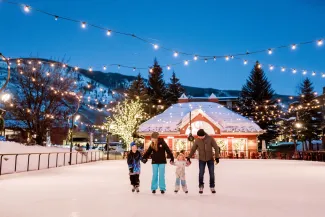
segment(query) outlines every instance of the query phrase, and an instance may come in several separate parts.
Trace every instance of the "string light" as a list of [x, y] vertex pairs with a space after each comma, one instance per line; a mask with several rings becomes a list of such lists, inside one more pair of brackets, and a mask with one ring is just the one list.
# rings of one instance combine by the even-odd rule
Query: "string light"
[[204, 60], [206, 64], [208, 61], [207, 59]]
[[74, 67], [75, 71], [78, 71], [79, 67], [75, 66], [77, 67]]
[[269, 69], [272, 70], [274, 69], [274, 66], [270, 65]]
[[271, 50], [273, 49], [268, 49], [268, 54], [271, 55], [273, 51]]
[[216, 57], [212, 58], [215, 60], [213, 61], [216, 61]]
[[248, 61], [246, 60], [244, 60], [244, 65], [247, 65]]
[[157, 49], [160, 47], [156, 44], [153, 44], [154, 49], [158, 50]]
[[229, 60], [229, 56], [226, 56], [225, 59], [227, 62]]
[[305, 70], [303, 70], [303, 75], [306, 75], [307, 73], [307, 71]]
[[314, 72], [312, 72], [312, 76], [315, 76], [317, 74]]
[[178, 57], [178, 52], [175, 51], [174, 53], [174, 57]]
[[324, 45], [323, 44], [323, 40], [321, 39], [317, 41], [318, 46]]
[[54, 63], [51, 63], [51, 67], [54, 67]]
[[193, 59], [196, 61], [197, 59], [198, 61], [198, 56], [196, 54]]
[[133, 71], [136, 71], [136, 68], [134, 66]]
[[105, 65], [103, 68], [104, 72], [107, 68]]
[[285, 67], [281, 67], [281, 71], [284, 72], [285, 72], [286, 68]]
[[55, 18], [55, 21], [57, 21], [59, 17], [57, 16], [55, 16], [54, 20]]
[[86, 28], [86, 22], [82, 22], [81, 25], [82, 28]]
[[89, 67], [89, 72], [92, 72], [93, 71], [92, 67]]
[[153, 71], [152, 67], [151, 69], [150, 67], [149, 72], [152, 73]]
[[111, 36], [111, 30], [107, 30], [106, 34], [107, 36]]
[[29, 11], [30, 13], [30, 6], [29, 5], [25, 5], [24, 7], [24, 11], [28, 13]]
[[188, 65], [189, 61], [188, 63], [188, 60], [185, 60], [184, 63], [184, 65]]
[[296, 44], [292, 44], [291, 47], [292, 50], [295, 50], [297, 46]]
[[297, 71], [298, 70], [294, 69], [291, 71], [295, 74]]
[[260, 64], [257, 65], [258, 68], [262, 68], [262, 65]]

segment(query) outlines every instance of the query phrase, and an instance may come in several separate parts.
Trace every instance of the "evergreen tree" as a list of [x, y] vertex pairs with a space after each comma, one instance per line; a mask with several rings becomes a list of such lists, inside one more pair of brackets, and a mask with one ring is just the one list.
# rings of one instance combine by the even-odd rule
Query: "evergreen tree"
[[177, 103], [178, 100], [180, 96], [184, 93], [184, 89], [179, 81], [179, 80], [176, 76], [175, 72], [173, 72], [172, 77], [170, 79], [170, 83], [168, 85], [167, 93], [167, 97], [168, 105], [174, 104]]
[[280, 110], [274, 98], [274, 91], [271, 87], [271, 84], [268, 80], [262, 68], [258, 61], [257, 61], [250, 75], [242, 89], [241, 94], [239, 101], [239, 107], [238, 109], [242, 115], [256, 122], [264, 131], [266, 132], [258, 136], [260, 141], [265, 140], [267, 143], [275, 139], [278, 135], [279, 131], [278, 132], [277, 120], [280, 115]]
[[140, 73], [139, 73], [136, 79], [134, 80], [126, 91], [127, 95], [127, 98], [133, 100], [140, 99], [141, 102], [143, 102], [147, 101], [148, 97], [148, 90], [145, 82]]
[[148, 87], [149, 101], [148, 105], [150, 109], [149, 114], [151, 115], [155, 115], [157, 114], [165, 108], [166, 108], [167, 100], [166, 101], [167, 92], [165, 83], [163, 77], [163, 71], [158, 62], [156, 58], [154, 60], [154, 64], [150, 70], [149, 72]]
[[[302, 140], [311, 144], [312, 140], [316, 140], [320, 138], [320, 135], [322, 131], [321, 127], [322, 121], [322, 114], [320, 108], [319, 101], [316, 99], [313, 85], [309, 78], [306, 78], [300, 86], [300, 90], [299, 103], [291, 107], [289, 111], [294, 114], [297, 118], [296, 123], [300, 125], [300, 130], [299, 135]], [[312, 146], [310, 144], [308, 148], [312, 150]], [[299, 125], [295, 125], [296, 128]]]

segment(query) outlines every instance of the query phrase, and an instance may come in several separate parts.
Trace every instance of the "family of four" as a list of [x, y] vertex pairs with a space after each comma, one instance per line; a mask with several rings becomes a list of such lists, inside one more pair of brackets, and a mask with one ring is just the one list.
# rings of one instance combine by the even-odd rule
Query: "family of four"
[[150, 156], [152, 160], [152, 175], [151, 190], [154, 195], [159, 186], [159, 188], [162, 194], [164, 194], [166, 190], [165, 175], [165, 166], [167, 162], [166, 153], [170, 159], [170, 164], [176, 166], [176, 173], [175, 194], [179, 191], [181, 185], [184, 192], [188, 193], [185, 175], [185, 168], [191, 164], [190, 158], [198, 151], [199, 157], [199, 193], [202, 194], [204, 187], [204, 175], [206, 166], [208, 167], [210, 178], [210, 188], [212, 193], [216, 193], [215, 189], [215, 185], [214, 162], [219, 163], [219, 148], [214, 139], [205, 133], [204, 129], [200, 129], [197, 133], [198, 138], [195, 140], [191, 150], [187, 158], [182, 152], [177, 156], [177, 160], [175, 163], [173, 154], [164, 140], [165, 139], [160, 138], [157, 132], [152, 133], [151, 138], [151, 144], [142, 157], [135, 144], [136, 143], [131, 143], [131, 151], [128, 156], [127, 161], [129, 169], [130, 180], [133, 187], [131, 192], [139, 192], [139, 188], [140, 182], [139, 178], [140, 172], [140, 160], [145, 164]]

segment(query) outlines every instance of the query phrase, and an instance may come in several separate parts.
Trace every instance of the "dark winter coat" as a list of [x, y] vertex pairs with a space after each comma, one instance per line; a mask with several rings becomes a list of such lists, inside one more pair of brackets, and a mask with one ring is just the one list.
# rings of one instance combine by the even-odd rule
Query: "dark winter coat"
[[140, 162], [141, 160], [141, 153], [138, 151], [137, 150], [134, 154], [131, 150], [127, 157], [127, 162], [129, 169], [130, 175], [139, 174], [140, 174], [141, 168]]
[[169, 158], [171, 158], [172, 161], [174, 161], [174, 158], [172, 153], [165, 141], [161, 138], [159, 138], [158, 141], [158, 150], [156, 151], [150, 146], [146, 152], [143, 157], [143, 159], [148, 159], [151, 154], [152, 162], [152, 164], [166, 164], [167, 162], [166, 157], [166, 153], [168, 154]]
[[220, 149], [216, 142], [214, 138], [210, 137], [209, 135], [205, 135], [205, 137], [204, 139], [200, 139], [198, 138], [195, 140], [190, 153], [188, 157], [192, 157], [196, 150], [198, 150], [199, 154], [199, 160], [207, 162], [206, 161], [214, 160], [213, 157], [213, 148], [215, 151], [215, 158], [219, 158], [219, 155]]

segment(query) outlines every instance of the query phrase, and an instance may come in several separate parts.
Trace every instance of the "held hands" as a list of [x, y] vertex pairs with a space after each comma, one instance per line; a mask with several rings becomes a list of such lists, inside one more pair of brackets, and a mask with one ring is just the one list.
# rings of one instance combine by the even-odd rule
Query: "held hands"
[[143, 162], [141, 163], [147, 164], [145, 163], [149, 160], [143, 158], [141, 161]]
[[217, 158], [215, 159], [216, 165], [219, 164], [219, 158]]
[[191, 161], [189, 157], [186, 158], [188, 163], [191, 164]]

